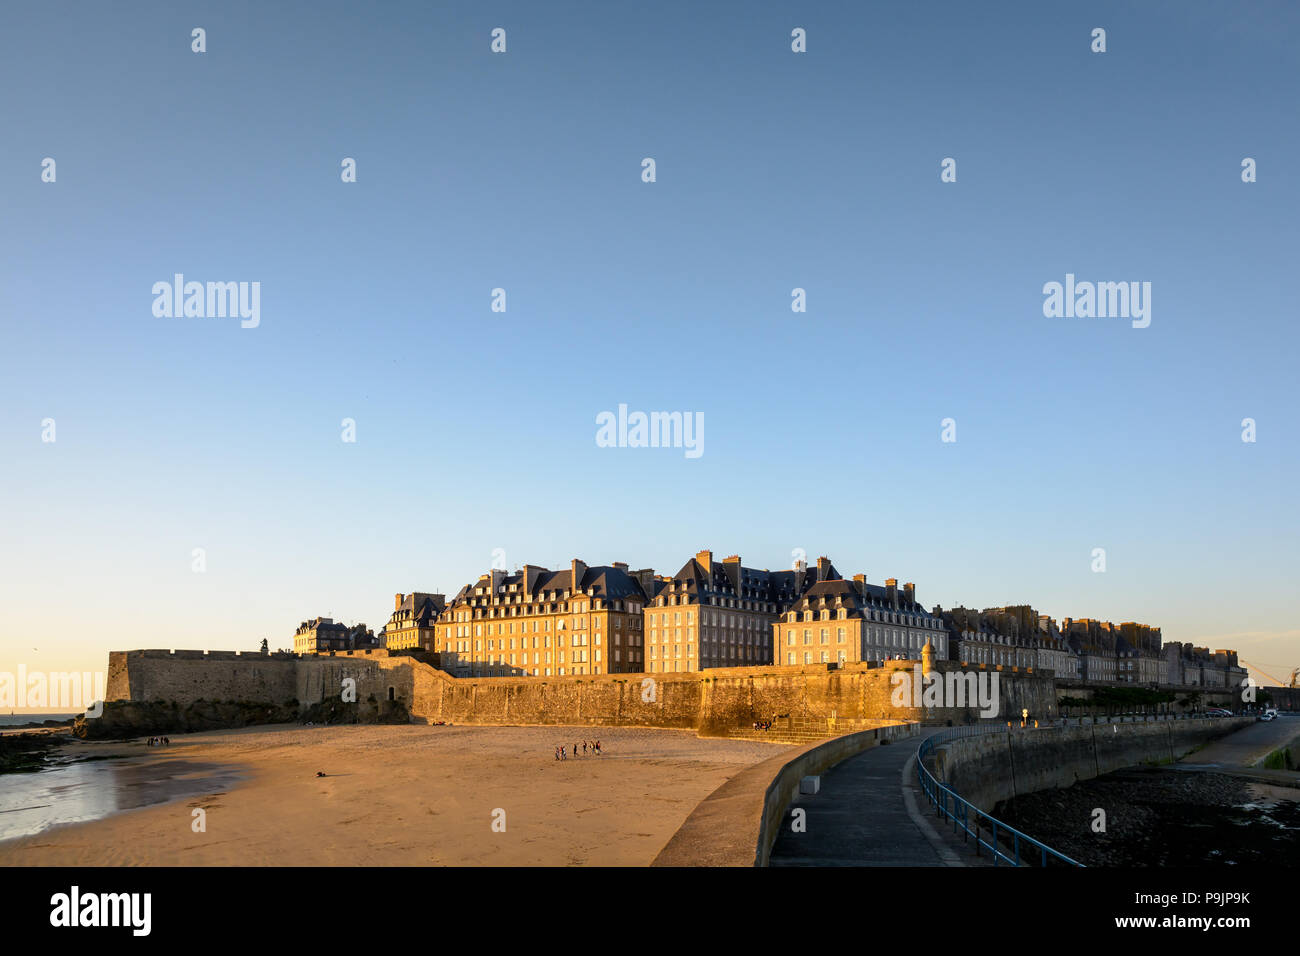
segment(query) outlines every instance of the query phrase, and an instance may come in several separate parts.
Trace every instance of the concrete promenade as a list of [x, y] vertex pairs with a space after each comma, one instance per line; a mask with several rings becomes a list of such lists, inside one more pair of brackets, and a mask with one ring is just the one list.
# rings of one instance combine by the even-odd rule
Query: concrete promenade
[[[770, 857], [770, 866], [949, 866], [980, 865], [980, 858], [959, 852], [960, 841], [942, 834], [928, 805], [914, 784], [915, 767], [913, 758], [924, 735], [904, 742], [871, 748], [833, 767], [821, 776], [821, 792], [815, 795], [798, 795], [787, 812]], [[791, 824], [796, 807], [806, 811], [806, 832], [793, 832]]]
[[1272, 721], [1255, 723], [1228, 736], [1211, 742], [1179, 761], [1180, 767], [1186, 768], [1222, 770], [1251, 768], [1273, 751], [1289, 744], [1300, 737], [1300, 717], [1282, 716]]
[[1270, 753], [1283, 747], [1291, 747], [1293, 759], [1300, 755], [1300, 716], [1282, 716], [1272, 721], [1256, 723], [1195, 751], [1173, 765], [1175, 769], [1192, 772], [1209, 771], [1249, 780], [1300, 789], [1300, 770], [1266, 769], [1259, 765]]

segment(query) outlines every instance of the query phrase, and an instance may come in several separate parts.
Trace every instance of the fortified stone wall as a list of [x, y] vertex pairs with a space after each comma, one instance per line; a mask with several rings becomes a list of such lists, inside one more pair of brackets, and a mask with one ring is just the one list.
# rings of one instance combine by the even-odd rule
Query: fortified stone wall
[[1271, 698], [1267, 705], [1285, 711], [1300, 711], [1300, 688], [1290, 688], [1267, 686], [1261, 689], [1266, 690]]
[[201, 699], [205, 701], [246, 701], [280, 705], [296, 697], [297, 659], [292, 655], [186, 650], [143, 650], [110, 653], [105, 701], [127, 700], [139, 702], [172, 701], [183, 707]]
[[[895, 706], [894, 672], [914, 678], [914, 662], [891, 662], [879, 667], [853, 663], [836, 670], [795, 667], [718, 668], [700, 673], [652, 675], [630, 674], [528, 678], [516, 677], [457, 679], [416, 659], [376, 650], [324, 656], [237, 654], [233, 652], [149, 651], [111, 653], [107, 700], [174, 701], [182, 707], [199, 700], [259, 701], [279, 705], [293, 698], [303, 708], [339, 695], [347, 677], [356, 681], [357, 700], [403, 700], [416, 721], [474, 724], [574, 724], [676, 727], [718, 734], [756, 720], [782, 716], [868, 720], [924, 720], [965, 724], [978, 719], [978, 706], [951, 707]], [[1056, 716], [1056, 694], [1050, 675], [1006, 668], [999, 673], [1000, 718], [1011, 719], [1027, 708], [1035, 719]], [[937, 662], [941, 672], [957, 668], [952, 662]]]
[[[1197, 694], [1202, 708], [1215, 707], [1223, 707], [1229, 709], [1239, 709], [1242, 705], [1241, 692], [1240, 688], [1218, 688], [1189, 685], [1184, 686], [1162, 685], [1157, 689], [1161, 691], [1176, 693], [1181, 698]], [[1100, 692], [1125, 689], [1129, 685], [1073, 680], [1057, 682], [1058, 699], [1067, 698], [1091, 700]], [[1185, 708], [1174, 705], [1170, 711], [1177, 713]], [[1142, 685], [1131, 685], [1141, 689], [1149, 689]]]
[[[702, 673], [641, 675], [621, 674], [582, 677], [453, 679], [429, 667], [431, 681], [419, 683], [411, 712], [419, 718], [469, 724], [610, 724], [689, 728], [715, 734], [761, 719], [786, 715], [824, 718], [949, 721], [956, 725], [974, 722], [979, 716], [977, 707], [895, 707], [892, 674], [900, 670], [913, 675], [913, 663], [892, 662], [880, 668], [852, 664], [833, 671], [788, 667], [710, 669]], [[1018, 720], [1021, 709], [1028, 709], [1034, 718], [1056, 717], [1056, 691], [1050, 677], [1008, 669], [999, 675], [1000, 718]], [[938, 666], [952, 669], [946, 661]]]
[[942, 745], [935, 754], [934, 776], [980, 809], [991, 813], [998, 801], [1039, 790], [1062, 787], [1120, 769], [1149, 762], [1172, 762], [1211, 740], [1253, 723], [1253, 718], [1217, 718], [1103, 724], [997, 733], [955, 740]]

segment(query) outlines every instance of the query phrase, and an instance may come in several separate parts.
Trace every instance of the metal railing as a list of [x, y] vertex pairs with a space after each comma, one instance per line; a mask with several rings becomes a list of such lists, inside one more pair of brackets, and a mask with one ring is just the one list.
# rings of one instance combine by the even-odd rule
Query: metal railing
[[[981, 855], [981, 847], [992, 853], [994, 867], [1001, 862], [1017, 867], [1030, 865], [1028, 853], [1036, 851], [1040, 866], [1046, 867], [1050, 859], [1071, 866], [1080, 867], [1084, 865], [1064, 855], [979, 809], [935, 778], [925, 766], [925, 759], [933, 754], [935, 746], [955, 739], [998, 733], [1009, 733], [1005, 726], [970, 725], [940, 732], [929, 737], [921, 743], [916, 756], [917, 775], [920, 788], [936, 809], [936, 815], [952, 822], [954, 832], [962, 831], [966, 839], [974, 837], [976, 855]], [[1022, 861], [1022, 844], [1027, 852]]]

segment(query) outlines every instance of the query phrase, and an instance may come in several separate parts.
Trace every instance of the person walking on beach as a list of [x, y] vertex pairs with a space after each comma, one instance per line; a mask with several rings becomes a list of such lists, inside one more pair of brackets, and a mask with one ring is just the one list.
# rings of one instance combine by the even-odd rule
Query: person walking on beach
[[584, 755], [587, 753], [587, 742], [584, 740], [582, 743], [582, 747]]
[[596, 740], [594, 746], [595, 754], [600, 756], [601, 752], [601, 744], [599, 740]]

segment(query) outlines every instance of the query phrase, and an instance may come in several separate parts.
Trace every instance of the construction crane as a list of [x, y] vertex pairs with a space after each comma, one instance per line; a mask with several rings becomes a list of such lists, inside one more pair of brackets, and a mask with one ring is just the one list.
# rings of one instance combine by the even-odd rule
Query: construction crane
[[1278, 687], [1297, 688], [1300, 684], [1300, 667], [1292, 669], [1290, 676], [1287, 681], [1283, 681], [1265, 671], [1258, 666], [1249, 662], [1244, 659], [1239, 659], [1242, 664], [1254, 670], [1258, 671], [1265, 676], [1277, 682]]

